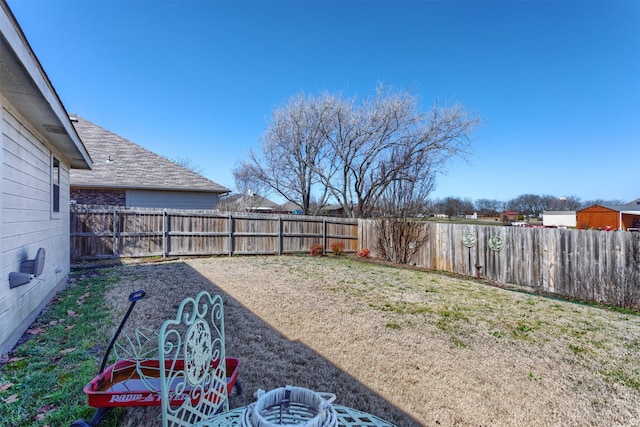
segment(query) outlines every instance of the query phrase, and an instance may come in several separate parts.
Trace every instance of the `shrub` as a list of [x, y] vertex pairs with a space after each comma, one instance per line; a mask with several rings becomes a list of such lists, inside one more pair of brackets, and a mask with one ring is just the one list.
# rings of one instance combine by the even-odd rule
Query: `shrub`
[[368, 258], [370, 255], [370, 250], [367, 248], [363, 248], [358, 252], [358, 256], [364, 258]]
[[334, 254], [338, 256], [339, 256], [343, 255], [344, 251], [344, 242], [336, 242], [331, 244], [331, 249]]
[[324, 251], [324, 249], [323, 245], [319, 244], [312, 244], [310, 248], [310, 255], [313, 256], [322, 256]]
[[387, 261], [398, 264], [407, 264], [411, 263], [416, 253], [427, 241], [430, 224], [398, 218], [381, 218], [374, 220], [374, 229], [377, 234], [375, 247], [377, 256]]

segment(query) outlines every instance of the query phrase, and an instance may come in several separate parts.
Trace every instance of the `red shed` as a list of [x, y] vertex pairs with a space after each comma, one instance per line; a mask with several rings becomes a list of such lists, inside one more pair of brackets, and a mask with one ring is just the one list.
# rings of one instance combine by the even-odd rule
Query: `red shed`
[[625, 230], [640, 228], [640, 206], [636, 205], [623, 205], [611, 206], [593, 205], [593, 206], [577, 211], [577, 227], [581, 229]]
[[518, 221], [518, 212], [512, 211], [506, 211], [501, 214], [501, 220], [504, 222], [513, 222]]

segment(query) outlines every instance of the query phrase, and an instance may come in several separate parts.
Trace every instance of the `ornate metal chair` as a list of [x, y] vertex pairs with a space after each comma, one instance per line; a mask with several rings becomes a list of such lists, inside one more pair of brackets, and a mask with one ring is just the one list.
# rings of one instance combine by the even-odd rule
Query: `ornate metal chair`
[[194, 298], [185, 298], [179, 307], [175, 318], [165, 321], [159, 332], [159, 354], [160, 366], [166, 369], [160, 369], [162, 421], [163, 427], [176, 426], [194, 426], [219, 412], [229, 410], [225, 356], [223, 299], [218, 295], [212, 297], [207, 291], [202, 291]]

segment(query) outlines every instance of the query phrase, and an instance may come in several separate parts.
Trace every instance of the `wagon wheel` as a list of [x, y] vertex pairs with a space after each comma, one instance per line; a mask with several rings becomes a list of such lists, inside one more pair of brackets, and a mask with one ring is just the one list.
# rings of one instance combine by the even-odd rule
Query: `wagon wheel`
[[95, 412], [95, 413], [90, 422], [85, 421], [84, 419], [80, 419], [73, 422], [69, 427], [93, 427], [97, 426], [112, 412], [113, 408], [111, 407], [98, 407]]
[[229, 397], [232, 397], [241, 396], [243, 392], [243, 388], [239, 380], [236, 380], [234, 384], [234, 385], [229, 393]]

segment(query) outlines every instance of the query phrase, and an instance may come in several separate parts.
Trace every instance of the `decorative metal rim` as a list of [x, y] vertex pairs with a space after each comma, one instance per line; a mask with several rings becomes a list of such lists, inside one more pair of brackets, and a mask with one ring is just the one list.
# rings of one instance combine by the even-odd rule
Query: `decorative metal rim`
[[247, 407], [243, 415], [242, 427], [271, 427], [295, 425], [302, 427], [332, 427], [337, 426], [337, 413], [331, 404], [335, 399], [335, 394], [316, 392], [302, 387], [286, 386], [266, 392], [259, 390], [256, 394], [258, 401]]
[[497, 252], [501, 251], [504, 246], [504, 242], [501, 237], [497, 236], [493, 236], [488, 240], [488, 245], [490, 249]]
[[471, 248], [475, 246], [477, 242], [476, 236], [472, 233], [469, 232], [464, 234], [462, 240], [465, 247]]

